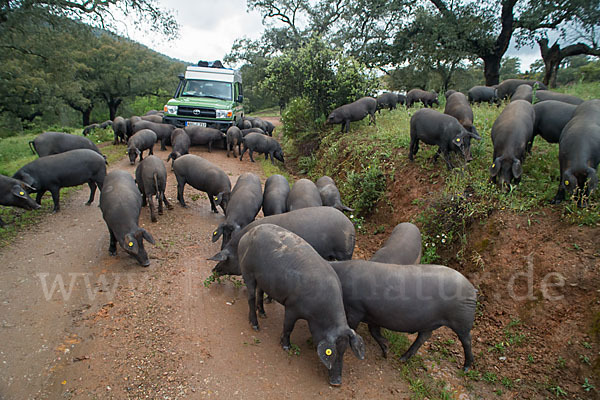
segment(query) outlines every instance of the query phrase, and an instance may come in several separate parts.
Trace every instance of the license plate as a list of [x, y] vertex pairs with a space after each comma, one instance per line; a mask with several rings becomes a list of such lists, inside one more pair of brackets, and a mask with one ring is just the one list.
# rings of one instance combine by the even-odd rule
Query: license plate
[[207, 126], [206, 122], [202, 122], [186, 121], [186, 126], [194, 126], [205, 127]]

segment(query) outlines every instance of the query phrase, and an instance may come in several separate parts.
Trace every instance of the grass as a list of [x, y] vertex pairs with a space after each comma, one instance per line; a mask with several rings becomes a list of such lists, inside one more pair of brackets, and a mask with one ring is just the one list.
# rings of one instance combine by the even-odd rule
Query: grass
[[[431, 184], [441, 184], [441, 189], [424, 202], [423, 210], [415, 219], [423, 234], [424, 248], [423, 262], [436, 262], [444, 252], [458, 254], [457, 259], [464, 253], [468, 228], [474, 221], [485, 219], [493, 210], [508, 211], [527, 215], [529, 224], [534, 223], [541, 208], [550, 207], [561, 212], [564, 221], [581, 226], [596, 226], [600, 221], [600, 190], [595, 191], [586, 208], [578, 208], [572, 198], [555, 207], [548, 204], [557, 191], [559, 178], [558, 145], [548, 143], [539, 137], [535, 139], [531, 154], [524, 160], [522, 181], [505, 194], [489, 181], [489, 168], [493, 161], [492, 125], [503, 109], [494, 105], [482, 104], [473, 106], [475, 124], [481, 136], [481, 141], [472, 141], [471, 150], [474, 160], [466, 166], [458, 154], [453, 158], [456, 168], [448, 172], [441, 158], [435, 165], [430, 161], [438, 146], [421, 145], [414, 163], [423, 180]], [[394, 180], [403, 182], [409, 162], [407, 157], [410, 140], [409, 127], [410, 119], [418, 108], [408, 109], [401, 107], [392, 111], [384, 110], [378, 115], [376, 126], [368, 125], [368, 118], [351, 124], [350, 132], [342, 134], [338, 125], [316, 134], [311, 132], [314, 141], [317, 134], [321, 143], [317, 150], [302, 154], [302, 148], [289, 141], [283, 143], [287, 158], [295, 161], [297, 168], [313, 180], [325, 174], [334, 178], [341, 193], [343, 202], [356, 210], [356, 216], [366, 217], [386, 199], [386, 190]], [[568, 87], [561, 90], [574, 94], [586, 93], [585, 98], [600, 97], [600, 83], [588, 83]], [[443, 233], [446, 237], [443, 244], [436, 236]], [[415, 184], [414, 179], [406, 181], [406, 185]], [[443, 104], [437, 109], [443, 112]]]
[[247, 116], [263, 118], [264, 117], [279, 117], [280, 115], [280, 108], [277, 106], [274, 107], [257, 111], [250, 114]]
[[[0, 228], [0, 248], [8, 245], [19, 231], [37, 222], [54, 207], [50, 194], [46, 193], [42, 201], [42, 209], [34, 211], [28, 211], [17, 208], [0, 206], [0, 216], [7, 224], [4, 228]], [[27, 134], [0, 139], [0, 174], [11, 176], [24, 165], [36, 159], [37, 155], [32, 153], [28, 142], [34, 139], [39, 133], [27, 133]], [[115, 146], [110, 145], [101, 147], [101, 152], [106, 155], [109, 165], [123, 157], [125, 153], [124, 146]], [[111, 127], [103, 130], [97, 130], [87, 137], [95, 143], [98, 144], [112, 140], [113, 136]], [[63, 188], [60, 192], [61, 202], [68, 198], [70, 194], [87, 185], [81, 185], [75, 187]], [[60, 128], [52, 127], [47, 131], [59, 131], [81, 135], [81, 129], [69, 128]], [[100, 196], [97, 191], [96, 196]]]

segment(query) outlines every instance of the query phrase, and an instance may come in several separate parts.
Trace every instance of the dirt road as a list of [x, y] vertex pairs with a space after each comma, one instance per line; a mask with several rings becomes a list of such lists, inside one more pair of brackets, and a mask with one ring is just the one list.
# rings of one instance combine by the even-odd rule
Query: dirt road
[[[367, 359], [359, 362], [350, 351], [346, 353], [342, 388], [328, 386], [326, 368], [319, 362], [305, 321], [297, 323], [291, 341], [299, 347], [291, 355], [279, 347], [284, 308], [278, 304], [267, 305], [268, 318], [261, 321], [261, 330], [255, 333], [248, 324], [245, 287], [230, 281], [203, 285], [215, 262], [205, 260], [219, 251], [220, 243], [210, 243], [210, 233], [224, 218], [223, 213], [213, 214], [206, 196], [188, 186], [186, 192], [187, 210], [176, 204], [176, 179], [168, 167], [168, 194], [174, 205], [174, 210], [166, 210], [156, 223], [151, 223], [148, 208], [143, 209], [140, 224], [155, 236], [156, 246], [146, 245], [151, 258], [151, 267], [143, 268], [121, 250], [115, 258], [108, 255], [108, 233], [96, 201], [92, 206], [84, 206], [88, 188], [81, 189], [64, 202], [61, 213], [46, 216], [41, 223], [21, 233], [12, 245], [0, 251], [0, 399], [59, 398], [223, 398], [302, 399], [319, 397], [336, 398], [407, 398], [408, 388], [390, 362], [384, 359], [364, 328], [359, 330], [367, 344]], [[265, 179], [259, 164], [227, 157], [222, 149], [209, 154], [205, 148], [194, 148], [193, 152], [219, 165], [229, 174], [233, 185], [241, 172], [252, 171]], [[135, 168], [123, 160], [109, 167], [133, 172]], [[156, 156], [166, 160], [168, 152], [155, 151]]]

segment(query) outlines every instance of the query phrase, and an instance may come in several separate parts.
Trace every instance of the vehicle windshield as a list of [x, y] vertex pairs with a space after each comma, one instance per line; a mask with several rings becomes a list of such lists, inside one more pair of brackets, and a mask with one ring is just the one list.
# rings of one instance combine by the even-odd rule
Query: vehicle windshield
[[203, 97], [214, 98], [224, 100], [232, 100], [232, 84], [228, 82], [211, 81], [203, 80], [187, 80], [180, 95], [186, 97]]

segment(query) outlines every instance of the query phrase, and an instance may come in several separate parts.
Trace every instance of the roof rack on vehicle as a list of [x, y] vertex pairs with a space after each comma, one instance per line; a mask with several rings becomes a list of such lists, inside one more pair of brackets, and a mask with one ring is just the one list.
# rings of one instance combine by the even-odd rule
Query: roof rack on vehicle
[[197, 65], [200, 67], [220, 68], [225, 68], [220, 60], [216, 60], [211, 62], [210, 61], [206, 61], [200, 60]]

